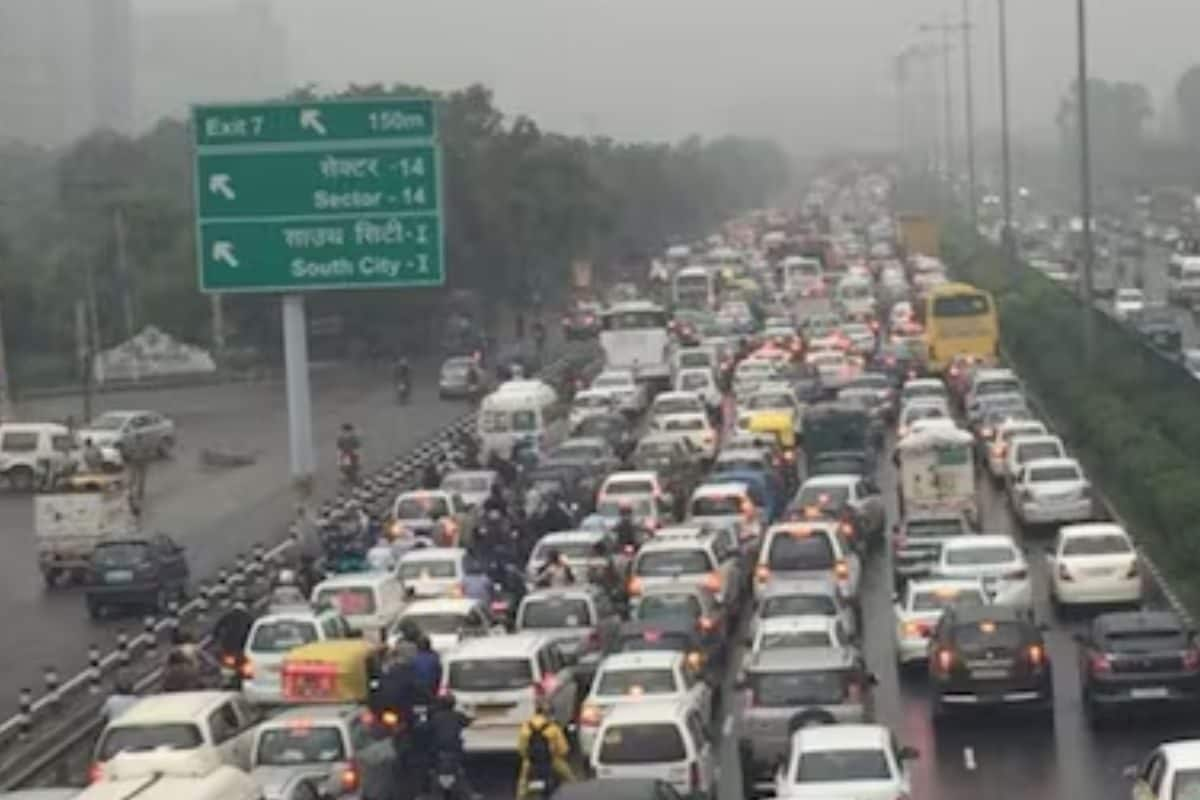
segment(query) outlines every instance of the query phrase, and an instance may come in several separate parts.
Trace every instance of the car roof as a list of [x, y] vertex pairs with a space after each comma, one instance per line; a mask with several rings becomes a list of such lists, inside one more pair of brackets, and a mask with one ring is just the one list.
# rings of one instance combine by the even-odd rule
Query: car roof
[[515, 633], [467, 639], [462, 642], [451, 652], [445, 655], [445, 660], [487, 659], [521, 657], [530, 657], [549, 640], [542, 634], [526, 632]]
[[639, 471], [634, 471], [624, 470], [611, 473], [605, 480], [606, 483], [616, 480], [627, 480], [658, 481], [658, 476], [657, 472], [647, 470]]
[[1024, 467], [1028, 470], [1037, 468], [1064, 467], [1073, 467], [1077, 469], [1082, 473], [1082, 469], [1076, 459], [1065, 457], [1060, 458], [1040, 458], [1025, 462]]
[[1059, 528], [1059, 537], [1063, 539], [1074, 538], [1084, 538], [1093, 536], [1114, 535], [1119, 535], [1129, 539], [1129, 535], [1123, 527], [1114, 523], [1095, 522], [1066, 525]]
[[1051, 441], [1052, 440], [1061, 445], [1063, 444], [1062, 439], [1058, 436], [1052, 433], [1048, 433], [1024, 435], [1014, 437], [1010, 444], [1014, 449], [1021, 445]]
[[890, 747], [891, 735], [889, 729], [881, 725], [863, 724], [839, 724], [835, 725], [811, 726], [801, 728], [792, 734], [792, 752], [815, 752], [871, 748], [876, 749], [886, 749]]
[[117, 719], [109, 723], [112, 726], [134, 726], [142, 724], [153, 724], [174, 720], [185, 719], [189, 720], [203, 718], [221, 705], [240, 696], [235, 692], [209, 690], [199, 691], [165, 693], [146, 696], [140, 699]]
[[1010, 547], [1017, 548], [1015, 540], [1007, 534], [987, 534], [981, 533], [967, 536], [950, 538], [941, 545], [943, 553], [950, 549], [968, 549], [976, 547], [986, 547], [1002, 545]]
[[300, 721], [308, 721], [321, 722], [326, 721], [347, 722], [359, 716], [362, 712], [361, 706], [350, 704], [314, 704], [287, 708], [260, 723], [259, 729], [290, 727]]
[[427, 562], [450, 560], [459, 560], [464, 558], [469, 554], [465, 548], [445, 547], [427, 547], [408, 551], [400, 558], [400, 563]]
[[854, 665], [857, 658], [855, 651], [849, 648], [817, 647], [810, 648], [792, 647], [784, 647], [759, 651], [753, 655], [747, 665], [748, 671], [780, 672], [822, 671], [836, 669], [845, 669]]
[[672, 668], [682, 660], [682, 655], [679, 651], [669, 650], [646, 650], [640, 651], [614, 653], [605, 657], [599, 666], [599, 671], [609, 671], [630, 670], [642, 668]]
[[465, 614], [482, 605], [480, 600], [468, 598], [451, 598], [433, 598], [414, 600], [408, 603], [401, 614], [401, 618], [426, 614]]

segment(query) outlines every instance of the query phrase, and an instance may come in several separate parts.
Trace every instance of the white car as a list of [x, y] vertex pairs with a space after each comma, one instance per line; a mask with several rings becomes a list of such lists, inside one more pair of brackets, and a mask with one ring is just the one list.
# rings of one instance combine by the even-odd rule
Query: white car
[[[1025, 466], [1034, 460], [1050, 458], [1066, 458], [1067, 454], [1062, 440], [1057, 436], [1048, 433], [1029, 436], [1018, 436], [1011, 439], [1005, 456], [1005, 478], [1010, 487]], [[1015, 499], [1010, 492], [1010, 501]]]
[[929, 378], [914, 378], [905, 382], [901, 389], [899, 401], [901, 407], [915, 400], [922, 399], [939, 399], [948, 404], [949, 400], [949, 392], [946, 386], [941, 380]]
[[705, 402], [697, 393], [685, 391], [662, 392], [654, 399], [649, 411], [649, 416], [652, 421], [659, 418], [681, 414], [706, 414], [707, 410]]
[[592, 773], [599, 779], [659, 779], [671, 784], [679, 794], [688, 797], [716, 797], [719, 752], [701, 711], [687, 698], [672, 701], [631, 703], [615, 707], [605, 718], [597, 734], [588, 760]]
[[715, 457], [718, 443], [718, 434], [706, 413], [687, 413], [658, 417], [651, 422], [652, 430], [659, 434], [672, 435], [687, 439], [702, 458], [710, 460]]
[[792, 735], [788, 760], [776, 773], [774, 796], [780, 800], [893, 800], [910, 797], [911, 783], [907, 762], [917, 757], [917, 752], [911, 748], [899, 746], [890, 730], [883, 726], [866, 724], [838, 724], [801, 728]]
[[786, 579], [771, 579], [762, 591], [749, 624], [749, 635], [754, 638], [760, 625], [770, 619], [803, 616], [819, 616], [834, 619], [850, 640], [857, 641], [858, 635], [857, 620], [852, 607], [830, 575], [823, 578], [790, 580]]
[[1116, 293], [1114, 300], [1114, 316], [1119, 320], [1127, 320], [1141, 311], [1145, 306], [1145, 297], [1142, 289], [1132, 288], [1119, 288]]
[[418, 599], [461, 596], [463, 580], [466, 574], [467, 551], [462, 548], [426, 548], [408, 552], [401, 559], [395, 573], [402, 583], [407, 597]]
[[902, 439], [912, 433], [913, 424], [921, 420], [938, 419], [952, 420], [953, 416], [947, 402], [943, 399], [926, 398], [912, 400], [903, 404], [897, 422], [898, 439]]
[[738, 401], [738, 428], [745, 429], [749, 426], [751, 413], [762, 411], [777, 411], [791, 414], [798, 428], [802, 419], [804, 408], [796, 396], [795, 392], [788, 384], [779, 382], [763, 383], [754, 393]]
[[736, 398], [740, 400], [748, 397], [756, 391], [760, 385], [777, 379], [778, 371], [773, 362], [763, 359], [746, 359], [736, 366], [733, 378], [733, 391]]
[[303, 608], [264, 615], [256, 620], [247, 637], [244, 652], [245, 658], [241, 666], [243, 695], [250, 702], [257, 705], [279, 704], [284, 701], [281, 672], [284, 659], [289, 650], [314, 642], [350, 638], [350, 627], [335, 610], [329, 609], [314, 611]]
[[1087, 521], [1094, 517], [1095, 507], [1091, 486], [1077, 461], [1067, 458], [1036, 459], [1025, 465], [1013, 484], [1014, 509], [1018, 522], [1024, 526], [1047, 525]]
[[568, 417], [571, 429], [575, 428], [584, 420], [594, 416], [602, 416], [617, 411], [617, 404], [612, 393], [603, 389], [586, 389], [576, 393], [572, 401]]
[[1200, 790], [1200, 739], [1167, 742], [1159, 745], [1136, 766], [1127, 769], [1134, 782], [1131, 795], [1134, 800], [1183, 800], [1196, 797]]
[[594, 746], [596, 734], [606, 715], [616, 707], [632, 703], [680, 700], [688, 700], [701, 711], [703, 720], [710, 718], [712, 707], [712, 689], [688, 664], [684, 654], [673, 650], [649, 650], [617, 653], [606, 657], [599, 665], [590, 692], [582, 704], [579, 715], [579, 743], [581, 752], [590, 753]]
[[860, 364], [841, 350], [822, 350], [809, 353], [806, 357], [806, 363], [816, 368], [823, 386], [836, 389], [854, 379], [860, 373]]
[[1032, 608], [1032, 584], [1028, 563], [1021, 549], [1010, 536], [999, 534], [980, 534], [946, 541], [932, 571], [936, 577], [980, 580], [994, 604], [1026, 609]]
[[1052, 601], [1058, 606], [1118, 603], [1140, 604], [1143, 592], [1143, 584], [1138, 555], [1127, 532], [1118, 525], [1109, 523], [1092, 523], [1062, 526], [1054, 544], [1048, 548], [1048, 560], [1050, 568]]
[[768, 530], [755, 567], [755, 598], [761, 600], [773, 580], [832, 579], [837, 585], [842, 596], [853, 603], [857, 602], [861, 569], [860, 559], [839, 534], [837, 521], [814, 520], [805, 522], [787, 522], [774, 525]]
[[631, 602], [636, 604], [638, 596], [645, 587], [677, 584], [698, 586], [710, 592], [716, 600], [724, 606], [736, 608], [742, 589], [739, 556], [729, 532], [685, 526], [660, 531], [637, 551], [630, 570], [629, 591]]
[[1185, 349], [1181, 355], [1181, 360], [1182, 364], [1195, 379], [1200, 380], [1200, 349], [1193, 349]]
[[989, 473], [996, 481], [1002, 481], [1007, 473], [1006, 464], [1007, 455], [1013, 440], [1019, 437], [1042, 436], [1048, 435], [1048, 430], [1044, 424], [1035, 420], [1016, 419], [1003, 422], [997, 427], [995, 434], [987, 450], [986, 465]]
[[90, 422], [77, 432], [79, 442], [91, 441], [97, 448], [113, 447], [124, 452], [131, 448], [144, 450], [164, 458], [170, 455], [176, 440], [176, 429], [173, 421], [156, 412], [143, 410], [116, 410], [106, 412]]
[[841, 326], [841, 332], [850, 342], [850, 347], [853, 352], [864, 354], [870, 354], [875, 350], [877, 342], [876, 332], [870, 325], [862, 323], [849, 323]]
[[468, 507], [479, 509], [492, 493], [494, 486], [500, 483], [499, 474], [493, 470], [456, 470], [446, 474], [442, 480], [441, 489], [450, 493], [459, 495]]
[[395, 645], [402, 637], [400, 627], [407, 621], [415, 623], [423, 634], [429, 637], [434, 651], [444, 655], [468, 639], [506, 633], [505, 629], [493, 623], [490, 612], [481, 601], [468, 598], [436, 598], [414, 601], [406, 607], [389, 633], [388, 640], [389, 645]]
[[639, 384], [632, 370], [605, 370], [596, 376], [591, 382], [590, 389], [608, 393], [619, 410], [627, 413], [636, 414], [640, 413], [646, 408], [647, 398], [644, 387]]
[[693, 393], [699, 396], [709, 408], [714, 408], [720, 405], [722, 398], [721, 391], [716, 381], [714, 371], [707, 368], [689, 368], [680, 370], [674, 385], [675, 391], [684, 391]]
[[364, 572], [335, 575], [324, 580], [313, 589], [310, 602], [316, 608], [331, 607], [338, 611], [351, 630], [374, 642], [382, 641], [388, 628], [400, 614], [405, 604], [404, 589], [401, 583], [394, 575], [384, 572]]
[[929, 643], [933, 631], [946, 608], [959, 605], [987, 605], [990, 600], [979, 579], [928, 579], [908, 581], [903, 596], [898, 597], [893, 609], [895, 618], [895, 641], [897, 660], [901, 666], [927, 660]]

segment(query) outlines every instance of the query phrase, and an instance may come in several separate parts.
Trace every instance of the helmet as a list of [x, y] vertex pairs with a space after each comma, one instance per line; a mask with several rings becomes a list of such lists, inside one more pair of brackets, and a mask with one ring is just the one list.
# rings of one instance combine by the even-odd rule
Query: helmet
[[487, 512], [486, 516], [489, 521], [496, 522], [500, 521], [502, 518], [501, 512], [497, 509], [493, 508]]
[[276, 578], [276, 586], [291, 586], [296, 584], [297, 580], [296, 576], [293, 570], [289, 569], [280, 570]]
[[398, 630], [404, 640], [411, 643], [415, 643], [421, 635], [420, 627], [411, 619], [405, 619], [399, 623]]

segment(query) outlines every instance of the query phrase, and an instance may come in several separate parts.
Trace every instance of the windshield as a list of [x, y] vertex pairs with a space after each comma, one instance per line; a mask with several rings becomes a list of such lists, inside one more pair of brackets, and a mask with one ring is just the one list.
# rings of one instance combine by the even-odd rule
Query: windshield
[[104, 414], [90, 421], [87, 427], [88, 429], [95, 430], [111, 431], [120, 430], [130, 418], [128, 415], [118, 414]]
[[591, 614], [587, 601], [581, 598], [568, 598], [553, 597], [542, 599], [527, 599], [522, 605], [518, 627], [522, 629], [557, 628], [587, 627], [592, 624]]
[[1200, 769], [1177, 769], [1174, 773], [1173, 785], [1171, 800], [1200, 800]]
[[661, 422], [659, 426], [662, 431], [699, 431], [708, 429], [703, 418], [697, 417], [692, 417], [680, 418], [668, 418]]
[[117, 725], [107, 729], [97, 750], [99, 761], [108, 761], [121, 752], [152, 752], [158, 750], [190, 750], [201, 746], [204, 741], [201, 731], [197, 725], [182, 723], [166, 723], [143, 725]]
[[340, 587], [323, 589], [318, 592], [315, 602], [317, 606], [327, 605], [335, 609], [345, 617], [372, 614], [376, 611], [376, 602], [373, 590], [368, 587]]
[[148, 544], [143, 542], [123, 542], [100, 545], [96, 548], [92, 557], [93, 563], [98, 567], [127, 566], [142, 563], [150, 560], [150, 548]]
[[1016, 456], [1019, 463], [1023, 463], [1039, 459], [1061, 457], [1063, 454], [1061, 446], [1057, 442], [1047, 441], [1046, 442], [1019, 444], [1016, 448]]
[[951, 566], [978, 566], [1008, 564], [1016, 560], [1013, 548], [1007, 545], [987, 545], [957, 548], [950, 548], [943, 551], [945, 563]]
[[802, 508], [815, 508], [833, 511], [840, 510], [847, 502], [849, 498], [849, 487], [837, 485], [809, 485], [802, 488], [797, 503]]
[[453, 560], [413, 560], [400, 562], [398, 573], [402, 580], [433, 579], [452, 579], [458, 576], [457, 562]]
[[534, 556], [535, 561], [547, 561], [549, 550], [556, 550], [561, 556], [569, 561], [590, 559], [593, 555], [595, 543], [591, 541], [555, 541], [551, 543], [543, 542], [539, 544]]
[[847, 750], [808, 752], [802, 754], [797, 766], [796, 783], [813, 783], [867, 781], [887, 781], [892, 779], [891, 769], [884, 751], [873, 749]]
[[638, 556], [636, 574], [647, 577], [656, 577], [673, 576], [679, 574], [691, 574], [706, 573], [713, 568], [706, 551], [699, 549], [677, 549], [679, 550], [644, 551]]
[[600, 395], [577, 395], [573, 401], [573, 405], [578, 408], [585, 409], [607, 409], [612, 403], [611, 399], [606, 395]]
[[1080, 472], [1073, 466], [1065, 465], [1054, 467], [1039, 467], [1030, 470], [1029, 478], [1030, 482], [1057, 482], [1066, 481], [1068, 482], [1080, 480]]
[[952, 633], [953, 639], [958, 648], [966, 653], [975, 653], [987, 651], [993, 648], [1003, 648], [1010, 649], [1019, 647], [1023, 638], [1023, 629], [1018, 623], [986, 620], [980, 622], [964, 623], [955, 626]]
[[938, 317], [959, 317], [984, 315], [990, 313], [990, 303], [984, 295], [950, 295], [935, 298], [933, 304], [933, 316]]
[[707, 388], [711, 382], [710, 375], [699, 373], [685, 373], [680, 376], [679, 384], [680, 388], [690, 391]]
[[415, 623], [417, 627], [424, 635], [447, 635], [458, 634], [465, 625], [465, 615], [458, 613], [412, 613], [401, 616], [402, 621]]
[[529, 432], [538, 430], [538, 417], [537, 412], [530, 410], [512, 412], [511, 427], [514, 432]]
[[286, 727], [264, 729], [260, 735], [254, 764], [258, 766], [289, 766], [301, 764], [340, 762], [346, 758], [342, 734], [338, 728], [328, 726], [295, 725]]
[[819, 595], [793, 595], [770, 597], [764, 601], [759, 611], [759, 616], [764, 619], [786, 616], [834, 616], [837, 612], [837, 606], [832, 596], [823, 594]]
[[746, 408], [751, 410], [764, 409], [789, 409], [793, 407], [795, 403], [794, 398], [787, 394], [781, 393], [774, 393], [772, 394], [761, 394], [753, 396], [746, 401]]
[[449, 515], [449, 507], [445, 498], [438, 496], [421, 496], [419, 497], [403, 497], [398, 500], [394, 509], [394, 516], [398, 519], [426, 519]]
[[811, 571], [832, 569], [835, 563], [836, 555], [828, 536], [822, 533], [798, 534], [779, 532], [772, 537], [768, 553], [767, 563], [771, 570], [788, 571]]
[[604, 489], [604, 495], [651, 495], [654, 491], [654, 485], [652, 481], [645, 479], [619, 479], [606, 482]]
[[549, 456], [549, 460], [572, 461], [580, 461], [585, 462], [597, 460], [603, 457], [603, 450], [599, 447], [588, 445], [564, 445], [553, 451]]
[[602, 517], [613, 519], [619, 518], [622, 507], [628, 506], [632, 507], [633, 516], [640, 518], [653, 517], [653, 500], [648, 497], [632, 497], [622, 494], [619, 499], [606, 499], [596, 505], [596, 514]]
[[666, 441], [662, 440], [654, 441], [643, 440], [638, 446], [636, 452], [639, 457], [652, 458], [670, 458], [676, 451], [676, 446], [674, 441]]
[[248, 649], [257, 653], [280, 653], [316, 641], [318, 637], [317, 626], [312, 622], [296, 620], [279, 620], [257, 624]]
[[702, 613], [701, 603], [695, 596], [688, 594], [650, 594], [642, 599], [636, 608], [635, 615], [639, 621], [693, 620], [699, 617]]
[[494, 658], [483, 660], [452, 660], [449, 665], [447, 683], [452, 690], [462, 692], [478, 692], [497, 691], [528, 688], [532, 685], [533, 677], [530, 661], [526, 659], [505, 659]]
[[725, 495], [721, 496], [704, 496], [695, 498], [691, 504], [691, 516], [696, 517], [725, 516], [731, 516], [740, 514], [742, 510], [742, 497], [735, 495]]
[[827, 670], [823, 671], [782, 672], [765, 672], [752, 675], [751, 684], [755, 705], [766, 707], [794, 707], [810, 705], [837, 704], [844, 700], [847, 678], [841, 671]]
[[1120, 302], [1138, 302], [1142, 300], [1143, 296], [1142, 292], [1135, 290], [1119, 290], [1117, 294], [1117, 300]]
[[1128, 539], [1120, 534], [1093, 534], [1085, 536], [1072, 536], [1067, 538], [1063, 544], [1061, 552], [1065, 556], [1081, 556], [1119, 554], [1131, 553], [1132, 549]]
[[968, 532], [964, 522], [958, 519], [935, 520], [910, 520], [906, 527], [905, 534], [906, 538], [940, 538], [958, 536]]
[[678, 727], [671, 723], [638, 723], [613, 726], [606, 729], [597, 751], [596, 760], [602, 764], [661, 764], [679, 762], [687, 759], [687, 752]]
[[601, 673], [595, 693], [599, 695], [610, 695], [614, 696], [652, 694], [675, 694], [678, 690], [674, 672], [669, 668], [659, 668], [657, 669], [624, 669], [606, 670]]
[[979, 590], [969, 590], [957, 589], [936, 589], [928, 591], [918, 591], [913, 594], [910, 605], [911, 610], [918, 613], [941, 611], [953, 606], [979, 606], [988, 603], [986, 598]]
[[789, 631], [765, 632], [759, 637], [758, 650], [766, 650], [790, 648], [827, 648], [837, 645], [832, 639], [829, 632], [825, 630], [815, 630], [811, 631]]
[[663, 415], [704, 411], [698, 398], [691, 396], [683, 398], [677, 397], [657, 400], [654, 404], [653, 410], [656, 415]]

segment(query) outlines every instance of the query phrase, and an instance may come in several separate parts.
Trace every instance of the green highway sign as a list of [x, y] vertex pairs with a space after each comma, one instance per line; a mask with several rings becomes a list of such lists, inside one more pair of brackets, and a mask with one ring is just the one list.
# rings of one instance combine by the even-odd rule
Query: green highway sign
[[199, 155], [197, 169], [199, 209], [203, 219], [215, 218], [296, 215], [348, 215], [383, 212], [428, 212], [437, 210], [437, 161], [433, 144], [357, 148], [350, 150], [299, 152], [247, 152]]
[[440, 163], [432, 102], [419, 99], [374, 99], [339, 102], [203, 106], [193, 108], [194, 178], [199, 282], [203, 292], [293, 292], [328, 289], [439, 286], [445, 281]]
[[298, 103], [231, 104], [195, 106], [192, 116], [195, 140], [198, 147], [215, 146], [401, 139], [430, 139], [436, 137], [436, 122], [433, 102], [428, 99], [395, 99], [379, 98], [354, 100]]
[[250, 223], [238, 221], [218, 222], [203, 225], [199, 248], [206, 290], [226, 292], [249, 291], [293, 291], [299, 289], [343, 289], [406, 286], [434, 286], [442, 284], [442, 239], [438, 214], [390, 215], [314, 221]]

